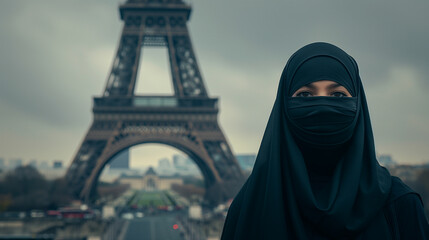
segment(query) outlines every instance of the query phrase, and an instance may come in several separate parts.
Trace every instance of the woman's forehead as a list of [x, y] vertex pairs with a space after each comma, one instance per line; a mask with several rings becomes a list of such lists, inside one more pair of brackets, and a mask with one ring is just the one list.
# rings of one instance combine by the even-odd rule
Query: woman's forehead
[[296, 70], [291, 72], [288, 76], [286, 80], [287, 84], [286, 88], [288, 91], [288, 95], [292, 95], [295, 91], [304, 86], [312, 83], [325, 80], [329, 80], [337, 83], [345, 87], [353, 96], [357, 92], [355, 91], [356, 87], [355, 80], [350, 72], [344, 64], [336, 59], [331, 57], [325, 56], [319, 56], [317, 57], [311, 58], [299, 65]]
[[313, 82], [310, 83], [303, 86], [304, 87], [312, 89], [317, 88], [322, 88], [333, 89], [339, 87], [344, 87], [339, 83], [335, 81], [330, 80], [326, 79], [328, 80], [321, 80]]

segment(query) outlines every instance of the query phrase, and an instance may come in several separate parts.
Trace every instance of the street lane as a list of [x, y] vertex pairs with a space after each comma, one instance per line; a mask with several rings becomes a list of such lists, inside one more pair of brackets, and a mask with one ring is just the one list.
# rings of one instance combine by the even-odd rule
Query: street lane
[[171, 214], [166, 215], [154, 216], [150, 216], [138, 219], [129, 220], [128, 228], [125, 235], [124, 240], [162, 240], [166, 239], [171, 240], [183, 240], [184, 238], [180, 236], [180, 225], [178, 229], [173, 229], [173, 225], [177, 223], [175, 215]]

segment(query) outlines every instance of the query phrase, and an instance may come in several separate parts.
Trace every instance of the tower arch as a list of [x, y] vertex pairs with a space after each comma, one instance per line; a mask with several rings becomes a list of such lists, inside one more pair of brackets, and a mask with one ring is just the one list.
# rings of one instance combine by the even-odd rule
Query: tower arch
[[123, 144], [115, 146], [105, 157], [99, 159], [99, 165], [97, 165], [92, 174], [88, 179], [81, 194], [80, 198], [85, 200], [87, 202], [93, 202], [94, 198], [96, 195], [95, 191], [97, 186], [98, 180], [103, 170], [112, 159], [122, 151], [136, 146], [148, 144], [159, 144], [172, 147], [188, 155], [197, 166], [203, 176], [206, 189], [209, 189], [222, 179], [218, 175], [214, 175], [213, 166], [207, 165], [207, 160], [205, 160], [206, 156], [200, 152], [198, 152], [198, 147], [185, 144], [179, 139], [168, 139], [168, 141], [160, 137], [150, 137], [141, 136], [123, 140]]

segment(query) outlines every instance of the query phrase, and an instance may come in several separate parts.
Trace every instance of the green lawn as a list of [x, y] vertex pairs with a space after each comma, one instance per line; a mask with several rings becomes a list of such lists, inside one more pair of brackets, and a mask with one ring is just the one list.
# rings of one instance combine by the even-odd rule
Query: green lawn
[[165, 191], [136, 191], [134, 195], [130, 198], [130, 200], [128, 204], [130, 206], [137, 206], [138, 208], [145, 207], [171, 206], [175, 206], [175, 202], [173, 198]]

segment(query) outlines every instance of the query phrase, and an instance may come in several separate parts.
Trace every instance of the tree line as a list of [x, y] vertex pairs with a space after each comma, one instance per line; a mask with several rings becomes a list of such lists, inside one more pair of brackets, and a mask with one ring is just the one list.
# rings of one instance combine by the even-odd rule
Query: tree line
[[56, 209], [59, 207], [67, 205], [73, 200], [72, 195], [67, 186], [66, 181], [62, 178], [51, 180], [47, 180], [43, 175], [39, 173], [37, 169], [31, 166], [20, 166], [9, 172], [0, 180], [0, 212], [7, 211], [28, 211], [34, 209], [46, 210], [51, 209]]
[[[28, 211], [34, 209], [45, 210], [52, 209], [56, 209], [60, 207], [69, 205], [74, 198], [70, 191], [64, 178], [51, 180], [47, 180], [43, 175], [39, 173], [37, 169], [31, 166], [20, 166], [5, 175], [0, 181], [0, 212], [7, 211]], [[427, 216], [429, 216], [429, 169], [424, 169], [414, 182], [406, 182], [409, 186], [420, 194], [424, 203]], [[188, 183], [183, 186], [174, 185], [172, 189], [188, 199], [195, 195], [203, 196], [205, 191], [203, 186], [196, 185]], [[125, 190], [121, 188], [121, 194]], [[213, 199], [217, 196], [211, 196]]]

